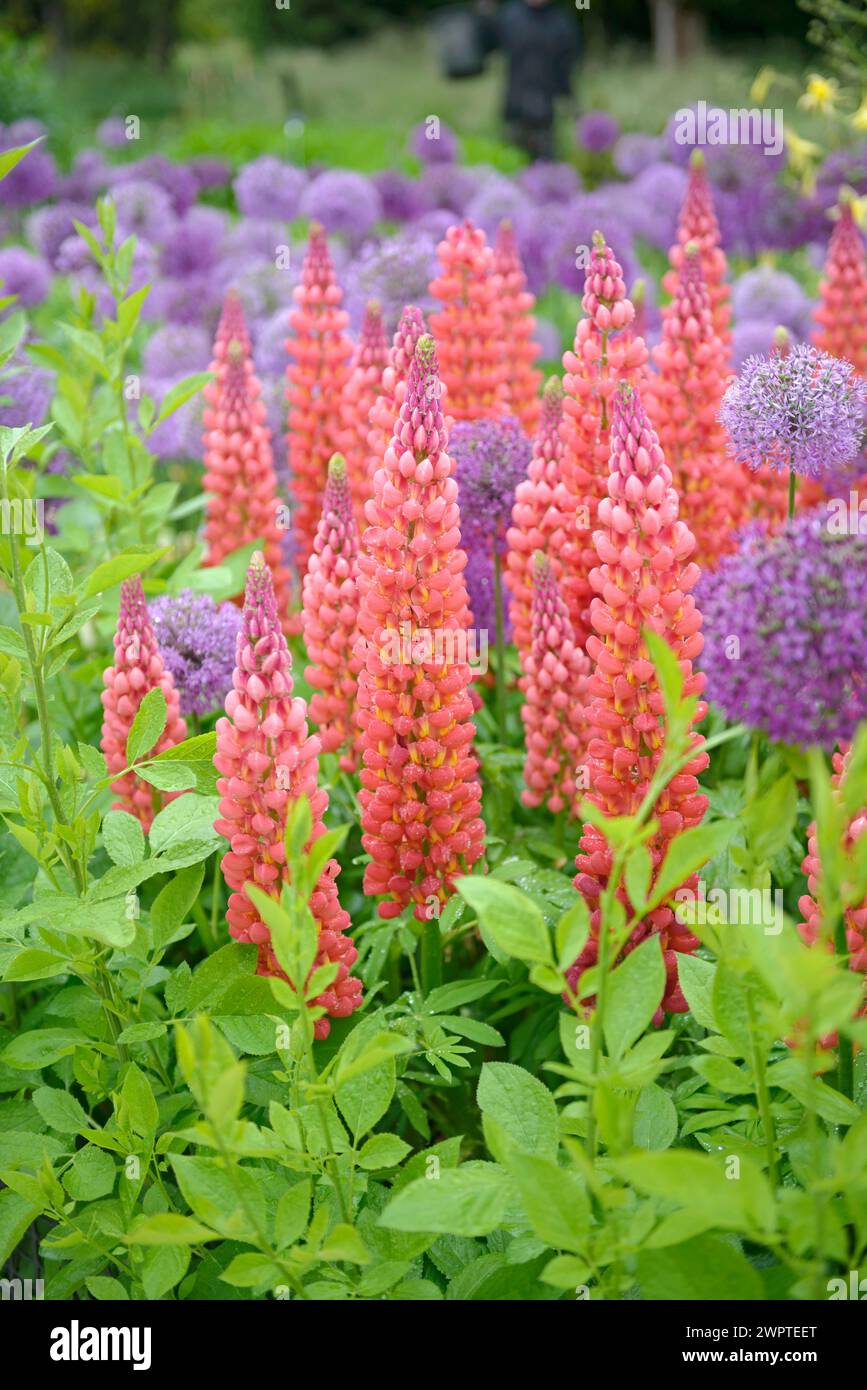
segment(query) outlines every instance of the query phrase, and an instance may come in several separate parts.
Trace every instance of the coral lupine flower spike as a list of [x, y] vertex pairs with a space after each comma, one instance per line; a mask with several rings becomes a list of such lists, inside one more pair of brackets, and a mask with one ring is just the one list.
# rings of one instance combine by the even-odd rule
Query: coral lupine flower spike
[[542, 376], [533, 366], [542, 350], [533, 339], [535, 324], [533, 313], [536, 298], [528, 291], [526, 277], [511, 222], [506, 220], [500, 223], [494, 249], [494, 270], [499, 279], [506, 367], [507, 410], [519, 419], [526, 433], [532, 437], [538, 427], [541, 407], [539, 392]]
[[342, 428], [341, 435], [350, 491], [357, 524], [363, 525], [363, 506], [369, 495], [368, 466], [370, 414], [381, 388], [383, 372], [387, 364], [388, 347], [381, 309], [377, 301], [370, 301], [367, 305], [350, 376], [344, 387], [341, 408]]
[[483, 852], [484, 824], [480, 817], [481, 793], [474, 754], [470, 668], [461, 649], [467, 603], [456, 482], [447, 452], [434, 341], [428, 335], [419, 340], [393, 438], [374, 477], [374, 495], [365, 508], [368, 521], [359, 562], [361, 599], [359, 625], [365, 664], [359, 676], [358, 720], [362, 730], [363, 766], [361, 774], [362, 844], [371, 857], [364, 876], [364, 893], [387, 898], [378, 905], [381, 917], [395, 917], [412, 901], [418, 920], [429, 920], [451, 892], [455, 878], [468, 870]]
[[507, 407], [507, 393], [504, 330], [499, 279], [494, 270], [494, 256], [483, 231], [468, 220], [450, 228], [436, 250], [443, 272], [430, 283], [430, 293], [441, 302], [442, 308], [430, 317], [431, 330], [436, 339], [449, 412], [456, 420], [486, 418], [502, 413]]
[[[608, 816], [632, 815], [639, 807], [662, 754], [664, 737], [662, 694], [640, 630], [649, 626], [670, 645], [684, 674], [684, 695], [701, 694], [706, 679], [691, 668], [702, 649], [701, 617], [690, 592], [699, 578], [698, 566], [689, 560], [695, 543], [687, 525], [678, 518], [678, 500], [665, 458], [636, 391], [624, 384], [615, 398], [608, 494], [599, 505], [599, 528], [593, 537], [600, 564], [591, 577], [596, 594], [591, 607], [592, 634], [586, 648], [595, 669], [588, 682], [588, 798]], [[709, 761], [696, 732], [693, 759], [662, 791], [654, 812], [659, 828], [649, 845], [655, 877], [672, 840], [683, 830], [697, 825], [705, 814], [708, 798], [698, 793], [697, 777]], [[586, 823], [580, 844], [575, 885], [591, 908], [591, 938], [569, 975], [573, 989], [581, 972], [596, 960], [600, 919], [598, 901], [611, 869], [611, 851], [597, 827]], [[698, 940], [677, 921], [671, 906], [663, 902], [632, 933], [627, 952], [653, 931], [660, 935], [666, 969], [666, 983], [659, 1011], [685, 1011], [686, 1004], [678, 982], [676, 953], [695, 949]], [[707, 706], [699, 701], [694, 722], [703, 719]], [[695, 889], [698, 877], [694, 874], [683, 887]]]
[[427, 331], [422, 311], [414, 306], [405, 306], [388, 353], [387, 364], [382, 374], [380, 391], [370, 411], [370, 429], [368, 435], [368, 479], [371, 486], [374, 473], [381, 465], [385, 450], [390, 442], [396, 417], [403, 403], [410, 366], [413, 360], [417, 343]]
[[[217, 721], [217, 749], [213, 761], [218, 771], [219, 815], [214, 827], [231, 842], [220, 864], [230, 892], [227, 916], [231, 936], [239, 941], [258, 945], [258, 974], [282, 974], [270, 948], [270, 933], [243, 888], [252, 881], [277, 899], [287, 872], [284, 837], [290, 807], [302, 796], [308, 797], [312, 818], [311, 844], [321, 836], [328, 799], [326, 790], [317, 787], [319, 740], [308, 732], [305, 702], [294, 695], [290, 656], [279, 621], [271, 576], [260, 552], [255, 553], [248, 572], [242, 630], [239, 634], [233, 688], [225, 702], [226, 715]], [[335, 882], [340, 868], [333, 858], [325, 865], [309, 906], [319, 925], [319, 948], [314, 967], [336, 961], [340, 967], [336, 981], [315, 1001], [333, 1017], [348, 1017], [361, 1002], [361, 982], [348, 974], [358, 954], [353, 942], [343, 934], [350, 917], [340, 906]], [[327, 1016], [316, 1021], [316, 1037], [326, 1037], [329, 1027]]]
[[344, 771], [353, 772], [357, 762], [353, 747], [357, 733], [354, 718], [358, 673], [362, 664], [355, 652], [358, 614], [358, 537], [353, 514], [346, 463], [340, 454], [331, 459], [321, 516], [303, 585], [303, 633], [310, 664], [304, 674], [315, 691], [309, 706], [310, 720], [318, 726], [324, 752], [341, 751], [340, 764]]
[[726, 350], [715, 331], [697, 243], [691, 241], [684, 248], [674, 300], [663, 309], [662, 338], [652, 355], [659, 372], [648, 383], [648, 405], [680, 498], [682, 515], [696, 539], [696, 561], [703, 567], [711, 567], [721, 555], [735, 549], [735, 532], [745, 518], [749, 482], [743, 470], [728, 455], [725, 433], [718, 417], [728, 380]]
[[728, 271], [727, 259], [721, 245], [720, 232], [706, 171], [706, 162], [701, 150], [695, 149], [691, 154], [688, 184], [678, 219], [677, 242], [669, 251], [670, 269], [663, 278], [663, 286], [672, 297], [676, 294], [678, 273], [682, 267], [686, 244], [693, 243], [698, 246], [703, 278], [707, 289], [714, 330], [727, 349], [731, 341], [730, 322], [731, 318], [730, 287], [727, 281]]
[[584, 707], [590, 664], [584, 651], [576, 645], [568, 614], [548, 558], [539, 550], [534, 557], [534, 585], [531, 648], [522, 661], [525, 700], [522, 709], [527, 754], [524, 771], [526, 788], [521, 797], [525, 805], [534, 807], [544, 803], [553, 814], [564, 810], [575, 815], [579, 785], [578, 772], [585, 755], [586, 721]]
[[[146, 751], [154, 755], [184, 741], [187, 732], [186, 723], [180, 716], [180, 699], [171, 674], [165, 666], [156, 640], [145, 600], [140, 575], [122, 582], [120, 593], [120, 610], [114, 639], [115, 661], [103, 674], [105, 689], [101, 695], [104, 712], [101, 745], [109, 773], [118, 773], [127, 766], [126, 746], [129, 733], [140, 705], [146, 694], [158, 686], [162, 689], [167, 709], [166, 727], [154, 748]], [[163, 806], [183, 793], [160, 792], [131, 772], [111, 783], [115, 798], [111, 809], [125, 810], [137, 817], [145, 831], [149, 830], [154, 817]]]
[[633, 332], [634, 307], [627, 297], [622, 268], [599, 230], [593, 236], [582, 304], [585, 316], [578, 322], [573, 349], [563, 355], [564, 372], [562, 498], [558, 505], [568, 520], [565, 533], [551, 542], [547, 553], [562, 566], [559, 582], [577, 640], [583, 644], [589, 632], [587, 612], [592, 594], [588, 575], [597, 562], [592, 542], [598, 502], [604, 496], [609, 454], [610, 398], [621, 380], [641, 381], [648, 354], [644, 341]]
[[287, 619], [290, 597], [290, 578], [282, 557], [283, 529], [279, 523], [280, 506], [265, 406], [250, 354], [250, 341], [238, 293], [228, 292], [215, 341], [211, 369], [216, 378], [205, 387], [203, 488], [209, 493], [204, 534], [207, 547], [205, 564], [218, 565], [227, 554], [253, 541], [261, 541], [271, 570], [282, 621]]
[[814, 314], [817, 327], [813, 337], [814, 345], [835, 356], [844, 358], [851, 362], [859, 374], [867, 377], [867, 261], [864, 242], [854, 217], [851, 192], [841, 193], [837, 221], [830, 239], [826, 263], [819, 289], [820, 302]]
[[302, 573], [310, 553], [319, 518], [329, 459], [341, 446], [341, 397], [349, 372], [354, 347], [346, 331], [350, 316], [342, 307], [343, 292], [337, 280], [323, 227], [313, 222], [299, 284], [293, 291], [294, 306], [289, 315], [290, 336], [285, 343], [290, 359], [287, 371], [289, 473], [295, 502], [293, 524], [297, 540], [297, 560]]

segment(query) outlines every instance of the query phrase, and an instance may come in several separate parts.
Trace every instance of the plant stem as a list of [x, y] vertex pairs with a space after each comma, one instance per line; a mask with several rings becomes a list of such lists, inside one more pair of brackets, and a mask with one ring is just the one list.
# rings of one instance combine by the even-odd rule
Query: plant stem
[[[854, 1100], [854, 1066], [852, 1041], [840, 1036], [838, 1042], [837, 1089], [850, 1100]], [[835, 953], [843, 968], [847, 967], [849, 951], [846, 935], [846, 926], [845, 915], [841, 914], [836, 920], [834, 926], [834, 945]]]
[[501, 561], [499, 554], [495, 552], [494, 560], [496, 638], [496, 709], [499, 743], [506, 743], [506, 684], [505, 661], [504, 610], [502, 587]]
[[797, 481], [797, 476], [794, 469], [790, 469], [788, 493], [788, 519], [794, 518]]

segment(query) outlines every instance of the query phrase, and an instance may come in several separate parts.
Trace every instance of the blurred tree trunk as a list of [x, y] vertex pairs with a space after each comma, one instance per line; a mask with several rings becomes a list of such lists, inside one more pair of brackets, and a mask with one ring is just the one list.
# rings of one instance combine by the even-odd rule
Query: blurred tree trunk
[[705, 28], [704, 17], [699, 11], [683, 6], [676, 0], [650, 0], [654, 55], [657, 66], [673, 67], [695, 55], [703, 47]]

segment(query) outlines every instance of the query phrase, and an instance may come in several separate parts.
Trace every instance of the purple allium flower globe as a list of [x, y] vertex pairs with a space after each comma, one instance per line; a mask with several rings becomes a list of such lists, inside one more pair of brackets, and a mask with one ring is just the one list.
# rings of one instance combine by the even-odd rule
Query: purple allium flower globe
[[360, 244], [383, 215], [381, 198], [371, 178], [357, 172], [343, 169], [332, 169], [320, 174], [309, 183], [301, 197], [300, 214], [312, 221], [319, 221], [329, 234], [342, 234], [354, 245]]
[[650, 165], [660, 162], [662, 155], [662, 143], [659, 137], [639, 132], [621, 134], [613, 149], [613, 159], [615, 168], [619, 174], [628, 179], [634, 178]]
[[436, 239], [431, 233], [414, 226], [378, 243], [369, 242], [352, 262], [346, 284], [346, 303], [354, 328], [360, 327], [366, 303], [372, 299], [379, 301], [388, 332], [392, 333], [396, 328], [405, 304], [416, 304], [425, 312], [434, 305], [428, 287], [437, 272]]
[[767, 356], [775, 345], [775, 333], [778, 325], [774, 320], [750, 318], [735, 323], [732, 332], [732, 365], [736, 371], [740, 371], [748, 359], [756, 355]]
[[189, 168], [160, 154], [155, 154], [129, 164], [119, 166], [111, 170], [113, 188], [131, 182], [144, 181], [158, 186], [169, 195], [173, 211], [182, 216], [195, 202], [198, 191], [198, 181]]
[[217, 209], [205, 206], [195, 206], [175, 222], [171, 237], [164, 246], [160, 260], [161, 271], [168, 276], [182, 276], [212, 269], [217, 262], [226, 228], [226, 215]]
[[484, 230], [489, 239], [493, 239], [501, 222], [505, 220], [515, 221], [520, 215], [529, 211], [529, 196], [514, 182], [504, 176], [498, 176], [487, 181], [470, 201], [465, 209], [465, 216], [477, 226]]
[[410, 151], [425, 164], [452, 164], [458, 156], [458, 140], [450, 127], [436, 117], [432, 117], [419, 124], [411, 131], [408, 144]]
[[858, 379], [851, 364], [803, 343], [792, 348], [786, 356], [774, 353], [765, 358], [750, 357], [724, 395], [719, 418], [728, 432], [731, 452], [738, 461], [754, 468], [765, 464], [818, 480], [846, 472], [859, 452], [864, 429], [865, 385]]
[[581, 191], [581, 181], [577, 170], [571, 164], [545, 161], [536, 161], [518, 174], [519, 182], [525, 193], [537, 209], [540, 204], [568, 202]]
[[799, 337], [804, 337], [809, 329], [810, 301], [799, 283], [792, 275], [768, 265], [760, 265], [747, 271], [736, 279], [732, 288], [732, 312], [736, 323], [754, 319], [769, 321], [785, 326]]
[[210, 357], [210, 343], [206, 331], [198, 326], [168, 324], [161, 327], [152, 335], [143, 352], [143, 366], [146, 375], [166, 381], [177, 381], [190, 374], [207, 370]]
[[[453, 428], [449, 443], [449, 454], [455, 462], [461, 512], [462, 544], [468, 555], [467, 584], [476, 627], [493, 635], [496, 629], [495, 613], [494, 556], [504, 553], [516, 487], [523, 480], [532, 457], [532, 443], [514, 417], [505, 415], [495, 419], [458, 422]], [[506, 616], [506, 636], [510, 635]]]
[[818, 745], [830, 752], [838, 741], [851, 739], [859, 722], [867, 718], [867, 684], [863, 663], [867, 632], [867, 537], [830, 535], [822, 516], [806, 512], [770, 538], [758, 527], [749, 528], [735, 554], [724, 557], [715, 571], [702, 577], [695, 595], [703, 617], [704, 647], [700, 663], [707, 676], [706, 696], [732, 720], [740, 720], [774, 740], [789, 744]]
[[110, 116], [103, 120], [96, 129], [96, 140], [106, 148], [116, 150], [125, 148], [127, 141], [127, 131], [125, 119], [120, 116]]
[[[33, 206], [53, 196], [56, 190], [57, 175], [54, 157], [45, 149], [44, 142], [28, 151], [0, 183], [0, 206], [20, 208]], [[22, 120], [0, 129], [0, 152], [22, 147], [45, 135], [46, 129], [40, 122], [32, 120]]]
[[173, 233], [176, 220], [170, 196], [160, 185], [143, 180], [132, 180], [114, 188], [112, 194], [117, 213], [117, 224], [121, 236], [133, 235], [163, 245]]
[[94, 230], [97, 225], [95, 210], [84, 204], [62, 202], [40, 208], [28, 216], [25, 226], [26, 234], [31, 245], [55, 270], [61, 246], [66, 239], [76, 236], [74, 220]]
[[608, 112], [600, 110], [592, 110], [580, 117], [576, 125], [576, 139], [579, 146], [590, 153], [602, 153], [612, 148], [620, 133], [620, 125], [616, 118]]
[[418, 182], [396, 170], [387, 169], [373, 175], [373, 181], [381, 200], [383, 216], [390, 221], [405, 222], [422, 214], [429, 209], [430, 204]]
[[247, 217], [269, 219], [278, 218], [291, 222], [298, 217], [301, 198], [307, 184], [307, 177], [303, 170], [271, 156], [266, 155], [246, 164], [235, 179], [233, 186], [239, 211]]
[[53, 395], [53, 379], [50, 373], [35, 365], [19, 346], [12, 358], [7, 362], [0, 377], [0, 425], [18, 429], [29, 424], [39, 427], [44, 421]]
[[30, 308], [44, 301], [48, 293], [50, 282], [49, 268], [44, 260], [19, 246], [10, 246], [0, 250], [0, 297], [16, 296], [16, 301], [10, 308]]
[[179, 691], [182, 714], [205, 715], [221, 707], [232, 686], [237, 640], [242, 624], [242, 611], [228, 601], [217, 606], [210, 595], [186, 589], [176, 597], [165, 596], [155, 599], [149, 606], [154, 629], [161, 653]]

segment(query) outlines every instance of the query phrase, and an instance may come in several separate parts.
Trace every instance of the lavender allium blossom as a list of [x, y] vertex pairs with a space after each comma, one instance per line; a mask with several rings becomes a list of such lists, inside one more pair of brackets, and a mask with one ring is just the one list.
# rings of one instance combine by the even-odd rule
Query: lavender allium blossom
[[407, 226], [406, 230], [424, 234], [432, 238], [435, 245], [443, 240], [450, 226], [454, 225], [457, 219], [455, 214], [446, 209], [432, 209], [413, 219]]
[[153, 283], [143, 309], [143, 317], [151, 321], [166, 320], [178, 324], [202, 325], [211, 332], [216, 326], [222, 297], [217, 277], [207, 272], [201, 274], [173, 277], [158, 276]]
[[590, 153], [601, 153], [610, 149], [620, 134], [620, 125], [616, 118], [608, 112], [600, 110], [592, 110], [580, 117], [576, 125], [576, 139], [579, 146]]
[[83, 150], [76, 156], [71, 172], [58, 181], [58, 196], [74, 201], [80, 200], [89, 205], [93, 203], [97, 197], [110, 183], [113, 171], [99, 150]]
[[555, 324], [545, 317], [537, 315], [533, 338], [541, 348], [540, 360], [544, 362], [555, 362], [559, 364], [563, 351], [564, 346], [560, 331]]
[[464, 215], [477, 226], [482, 228], [490, 240], [495, 236], [500, 223], [504, 220], [514, 221], [530, 207], [528, 196], [515, 182], [504, 176], [498, 176], [486, 181], [478, 192], [468, 203]]
[[462, 544], [469, 558], [466, 573], [470, 602], [477, 628], [495, 632], [494, 590], [494, 554], [502, 557], [506, 546], [506, 529], [510, 525], [515, 489], [525, 476], [532, 456], [532, 444], [514, 417], [505, 415], [495, 419], [458, 422], [453, 428], [449, 442], [449, 453], [455, 463], [459, 492]]
[[301, 197], [300, 214], [310, 220], [320, 222], [329, 234], [342, 233], [353, 244], [360, 244], [383, 215], [380, 196], [372, 180], [360, 173], [342, 169], [331, 169], [319, 175], [308, 184]]
[[16, 301], [12, 308], [30, 308], [40, 303], [46, 298], [50, 283], [49, 268], [44, 260], [19, 246], [10, 246], [0, 250], [0, 297], [15, 295]]
[[788, 328], [799, 337], [803, 337], [809, 329], [810, 303], [802, 287], [792, 275], [768, 265], [760, 265], [744, 273], [735, 280], [732, 290], [732, 311], [736, 323], [753, 319], [772, 321]]
[[852, 364], [801, 343], [784, 356], [774, 353], [765, 358], [750, 357], [724, 395], [719, 417], [729, 435], [730, 451], [741, 462], [754, 468], [766, 463], [780, 470], [791, 470], [817, 480], [845, 470], [859, 451], [863, 432], [867, 387], [856, 377]]
[[176, 220], [170, 196], [160, 185], [143, 180], [132, 180], [113, 188], [112, 197], [116, 207], [118, 228], [122, 237], [132, 235], [160, 244], [167, 242], [174, 230]]
[[160, 262], [161, 271], [168, 276], [180, 276], [207, 271], [216, 265], [226, 227], [226, 215], [217, 209], [205, 206], [195, 206], [175, 222], [169, 238], [165, 243]]
[[638, 175], [649, 165], [658, 163], [662, 156], [662, 143], [659, 137], [639, 132], [621, 134], [613, 149], [613, 159], [616, 170], [624, 177], [630, 179]]
[[[28, 152], [0, 183], [0, 206], [15, 207], [30, 207], [53, 196], [56, 188], [56, 166], [53, 156], [45, 149], [44, 141]], [[32, 120], [21, 120], [4, 128], [0, 126], [0, 152], [21, 147], [46, 134], [45, 128], [40, 122]]]
[[419, 180], [419, 187], [427, 203], [433, 209], [447, 209], [459, 216], [463, 215], [467, 205], [479, 189], [480, 183], [490, 177], [490, 171], [471, 170], [462, 166], [431, 165], [424, 170]]
[[747, 359], [757, 355], [765, 356], [770, 353], [774, 343], [774, 335], [778, 325], [774, 320], [760, 319], [746, 319], [733, 325], [731, 346], [732, 364], [735, 370], [739, 372]]
[[744, 535], [738, 553], [723, 558], [716, 570], [703, 576], [695, 593], [703, 618], [704, 647], [700, 663], [708, 678], [706, 694], [732, 720], [741, 720], [779, 742], [805, 745], [818, 744], [830, 752], [838, 740], [850, 740], [859, 722], [867, 718], [867, 686], [862, 662], [867, 636], [867, 538], [830, 535], [821, 516], [809, 513], [790, 521], [784, 530], [770, 538], [757, 526]]
[[232, 169], [228, 162], [215, 156], [201, 156], [191, 159], [188, 165], [189, 172], [196, 181], [199, 191], [209, 189], [225, 187], [230, 181], [232, 176]]
[[410, 134], [409, 141], [410, 152], [417, 156], [424, 164], [451, 164], [456, 160], [458, 153], [458, 143], [457, 138], [449, 126], [438, 120], [434, 121], [425, 121], [414, 127]]
[[75, 236], [74, 220], [93, 229], [97, 224], [96, 212], [85, 204], [59, 203], [43, 207], [30, 214], [25, 225], [27, 237], [32, 246], [56, 269], [58, 256], [62, 243], [68, 238]]
[[155, 154], [129, 164], [117, 167], [111, 170], [112, 187], [131, 182], [143, 181], [157, 185], [169, 195], [173, 211], [178, 215], [183, 215], [195, 202], [198, 191], [198, 184], [195, 175], [184, 165], [176, 162], [163, 155]]
[[126, 122], [122, 116], [110, 116], [101, 122], [96, 131], [96, 138], [105, 148], [117, 150], [125, 147], [127, 143], [126, 128]]
[[210, 357], [210, 341], [204, 329], [192, 326], [166, 325], [157, 330], [149, 340], [143, 352], [143, 365], [146, 375], [160, 379], [179, 380], [188, 375], [207, 370]]
[[429, 209], [430, 201], [425, 196], [419, 182], [396, 170], [387, 169], [373, 175], [373, 181], [381, 200], [383, 217], [389, 221], [404, 222], [421, 215]]
[[535, 207], [548, 203], [566, 203], [581, 191], [581, 181], [577, 170], [571, 164], [559, 162], [537, 161], [521, 171], [518, 180], [522, 188]]
[[36, 366], [20, 347], [5, 366], [0, 381], [0, 425], [12, 428], [19, 428], [29, 424], [40, 426], [44, 421], [53, 395], [53, 379], [50, 373]]
[[660, 250], [667, 250], [675, 240], [678, 215], [687, 186], [687, 175], [683, 170], [665, 162], [646, 167], [633, 181], [629, 188], [628, 216], [634, 233]]
[[239, 212], [247, 216], [257, 218], [278, 218], [291, 221], [298, 217], [300, 201], [307, 183], [307, 177], [303, 170], [274, 157], [265, 155], [245, 165], [234, 180], [233, 187]]
[[182, 714], [205, 715], [221, 707], [232, 686], [237, 640], [242, 624], [241, 609], [230, 603], [216, 604], [210, 595], [186, 589], [178, 597], [164, 596], [153, 600], [149, 605], [154, 631], [161, 653], [179, 691]]
[[388, 333], [394, 332], [405, 304], [415, 304], [425, 312], [434, 305], [428, 286], [437, 273], [436, 242], [434, 236], [415, 225], [377, 243], [367, 243], [351, 265], [346, 283], [346, 302], [354, 328], [360, 326], [366, 304], [373, 298], [380, 303]]

